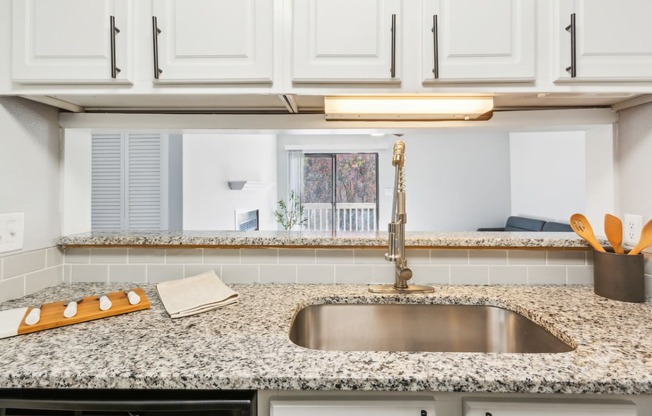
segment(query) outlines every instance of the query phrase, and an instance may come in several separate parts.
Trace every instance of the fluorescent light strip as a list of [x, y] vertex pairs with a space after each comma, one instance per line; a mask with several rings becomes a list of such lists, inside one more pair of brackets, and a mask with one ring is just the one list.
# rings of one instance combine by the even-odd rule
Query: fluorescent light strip
[[413, 97], [324, 97], [326, 120], [454, 120], [475, 119], [493, 110], [493, 97], [423, 97], [415, 96]]

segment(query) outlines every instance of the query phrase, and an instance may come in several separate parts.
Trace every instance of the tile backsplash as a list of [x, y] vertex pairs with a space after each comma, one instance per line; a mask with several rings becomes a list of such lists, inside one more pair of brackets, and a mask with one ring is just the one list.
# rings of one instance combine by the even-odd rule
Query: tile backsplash
[[[190, 276], [212, 269], [227, 283], [371, 283], [392, 283], [394, 278], [394, 266], [384, 260], [384, 249], [222, 249], [196, 248], [191, 249], [89, 248], [72, 248], [65, 251], [64, 277], [66, 282], [102, 281], [106, 282], [129, 281], [138, 283], [156, 282]], [[413, 283], [460, 284], [592, 284], [592, 256], [589, 252], [566, 251], [504, 250], [444, 250], [412, 249], [408, 252], [408, 262], [414, 273]]]
[[44, 288], [56, 285], [62, 282], [63, 278], [63, 262], [64, 256], [61, 250], [56, 247], [51, 247], [44, 249], [36, 250], [17, 254], [0, 257], [0, 303], [8, 300], [34, 293]]
[[[63, 282], [116, 282], [153, 283], [191, 276], [212, 269], [227, 283], [315, 283], [319, 284], [356, 283], [393, 283], [394, 266], [384, 260], [384, 249], [284, 249], [138, 248], [73, 248], [61, 251], [57, 246], [39, 250], [0, 257], [0, 302], [20, 297]], [[410, 249], [407, 254], [409, 265], [414, 274], [412, 283], [487, 285], [494, 284], [538, 285], [543, 284], [592, 284], [593, 276], [592, 253], [580, 251], [540, 250], [444, 250]], [[652, 255], [646, 254], [645, 276], [647, 296], [652, 296]]]

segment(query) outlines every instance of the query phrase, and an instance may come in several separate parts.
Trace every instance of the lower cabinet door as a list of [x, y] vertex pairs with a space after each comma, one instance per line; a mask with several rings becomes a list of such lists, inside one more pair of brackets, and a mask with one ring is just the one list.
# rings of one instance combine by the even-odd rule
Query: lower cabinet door
[[393, 416], [435, 416], [434, 400], [300, 400], [271, 400], [270, 405], [270, 416]]
[[555, 402], [549, 401], [543, 402], [527, 401], [511, 402], [464, 400], [464, 416], [577, 416], [638, 416], [636, 404], [626, 401], [598, 401], [594, 400], [585, 402]]

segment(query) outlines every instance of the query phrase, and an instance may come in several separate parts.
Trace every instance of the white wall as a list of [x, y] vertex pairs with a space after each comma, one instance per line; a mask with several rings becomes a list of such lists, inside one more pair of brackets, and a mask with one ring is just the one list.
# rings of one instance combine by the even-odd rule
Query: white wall
[[62, 160], [62, 235], [76, 234], [91, 231], [92, 169], [92, 150], [91, 129], [66, 129], [64, 133]]
[[[50, 107], [14, 97], [0, 97], [0, 125], [2, 132], [0, 141], [0, 213], [24, 212], [25, 224], [23, 252], [55, 245], [61, 231], [59, 215], [60, 208], [59, 201], [60, 135], [58, 125], [58, 111]], [[17, 252], [9, 252], [0, 255], [14, 254]]]
[[615, 155], [614, 151], [615, 143], [614, 126], [607, 125], [594, 127], [586, 129], [586, 208], [585, 215], [591, 223], [596, 235], [604, 236], [604, 213], [616, 213], [616, 192]]
[[617, 181], [617, 203], [616, 212], [621, 218], [625, 213], [642, 215], [644, 223], [652, 218], [652, 195], [650, 184], [652, 177], [652, 103], [624, 110], [619, 113], [616, 163]]
[[[400, 138], [406, 143], [406, 162], [405, 166], [408, 220], [406, 229], [416, 231], [420, 230], [457, 231], [474, 230], [479, 227], [503, 225], [509, 213], [509, 158], [508, 137], [506, 133], [456, 133], [448, 131], [432, 133], [408, 134]], [[385, 230], [390, 217], [392, 197], [384, 192], [393, 188], [394, 169], [391, 163], [392, 146], [397, 137], [391, 135], [380, 137], [372, 137], [368, 135], [330, 136], [311, 136], [285, 135], [278, 138], [279, 175], [279, 195], [285, 195], [287, 180], [285, 169], [287, 163], [286, 146], [303, 146], [314, 151], [334, 151], [338, 150], [357, 151], [376, 150], [379, 154], [379, 229]]]
[[[260, 230], [276, 230], [276, 224], [273, 218], [273, 213], [276, 208], [277, 193], [276, 184], [277, 173], [276, 156], [276, 137], [272, 135], [250, 135], [186, 134], [183, 140], [183, 230], [235, 230], [235, 209], [260, 209]], [[228, 181], [244, 180], [269, 183], [270, 187], [265, 190], [243, 191], [229, 190]]]
[[586, 207], [586, 163], [585, 134], [582, 130], [572, 132], [510, 133], [511, 196], [511, 214], [567, 223], [570, 216], [576, 212], [584, 212]]
[[510, 201], [509, 163], [509, 146], [508, 135], [504, 133], [493, 133], [457, 134], [447, 133], [423, 134], [405, 137], [406, 147], [410, 150], [406, 157], [408, 200], [408, 230], [469, 231], [474, 231], [480, 227], [503, 226], [509, 213]]

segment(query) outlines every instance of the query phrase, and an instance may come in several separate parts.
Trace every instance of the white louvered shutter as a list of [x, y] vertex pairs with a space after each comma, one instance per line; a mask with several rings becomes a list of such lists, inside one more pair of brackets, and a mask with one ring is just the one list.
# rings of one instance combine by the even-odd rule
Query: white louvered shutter
[[92, 230], [160, 230], [167, 228], [167, 146], [167, 142], [158, 134], [92, 134], [92, 169], [91, 222]]
[[135, 230], [158, 230], [163, 229], [164, 210], [163, 199], [163, 186], [162, 141], [159, 134], [128, 134], [127, 167], [127, 221], [128, 229]]
[[92, 182], [91, 205], [91, 222], [92, 230], [114, 230], [123, 228], [124, 206], [123, 193], [124, 195], [123, 180], [124, 169], [123, 162], [123, 141], [120, 134], [92, 134]]

